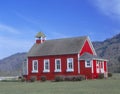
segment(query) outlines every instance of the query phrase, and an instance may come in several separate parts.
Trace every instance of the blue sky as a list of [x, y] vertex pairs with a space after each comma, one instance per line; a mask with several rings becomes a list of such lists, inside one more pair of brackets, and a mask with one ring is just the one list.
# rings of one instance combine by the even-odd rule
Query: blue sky
[[47, 39], [52, 39], [70, 37], [81, 36], [85, 36], [85, 35], [89, 36], [92, 41], [102, 41], [115, 35], [119, 33], [120, 33], [120, 0], [0, 0], [0, 59], [1, 59], [8, 56], [18, 52], [27, 52], [33, 44], [35, 41], [35, 36], [37, 32], [41, 31], [45, 33], [47, 37]]

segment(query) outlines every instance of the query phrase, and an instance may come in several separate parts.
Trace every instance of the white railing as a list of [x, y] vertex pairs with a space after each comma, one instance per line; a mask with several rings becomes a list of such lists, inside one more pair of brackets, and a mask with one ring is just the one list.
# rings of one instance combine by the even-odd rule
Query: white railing
[[8, 77], [0, 77], [0, 81], [5, 80], [18, 80], [18, 76], [12, 76]]

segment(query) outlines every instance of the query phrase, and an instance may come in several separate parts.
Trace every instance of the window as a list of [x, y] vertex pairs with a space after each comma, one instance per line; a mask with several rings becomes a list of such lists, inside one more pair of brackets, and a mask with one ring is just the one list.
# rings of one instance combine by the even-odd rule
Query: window
[[22, 69], [23, 69], [22, 73], [24, 74], [22, 75], [27, 75], [28, 73], [28, 61], [26, 60], [24, 60]]
[[33, 73], [37, 73], [38, 71], [38, 60], [33, 60], [32, 63], [32, 71]]
[[50, 64], [48, 63], [50, 63], [49, 60], [50, 59], [45, 59], [44, 62], [44, 68], [43, 72], [50, 72]]
[[61, 59], [55, 59], [55, 72], [61, 72]]
[[67, 61], [67, 72], [71, 72], [74, 71], [73, 60], [73, 58], [68, 58]]
[[91, 67], [91, 61], [90, 60], [86, 60], [85, 63], [85, 67]]

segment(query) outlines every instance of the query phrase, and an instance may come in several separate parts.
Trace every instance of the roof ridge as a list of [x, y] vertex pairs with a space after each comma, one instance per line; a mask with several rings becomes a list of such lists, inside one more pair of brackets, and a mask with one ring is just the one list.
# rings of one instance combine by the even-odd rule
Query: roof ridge
[[[52, 39], [48, 39], [51, 40], [60, 40], [69, 39], [82, 38], [88, 38], [88, 36], [77, 36], [75, 37], [68, 37], [64, 38]], [[47, 41], [48, 41], [48, 40], [47, 39]]]

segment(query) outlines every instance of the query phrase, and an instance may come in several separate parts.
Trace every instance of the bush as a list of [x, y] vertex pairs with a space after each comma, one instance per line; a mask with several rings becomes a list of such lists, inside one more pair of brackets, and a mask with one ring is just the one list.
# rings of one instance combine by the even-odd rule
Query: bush
[[67, 76], [65, 77], [65, 81], [80, 81], [85, 80], [85, 76], [81, 75], [77, 76]]
[[76, 77], [74, 76], [66, 76], [65, 79], [65, 81], [75, 81], [76, 79]]
[[108, 73], [108, 77], [112, 77], [112, 73]]
[[56, 78], [54, 79], [56, 83], [57, 82], [64, 81], [64, 76], [59, 75], [54, 77]]
[[101, 72], [98, 76], [98, 79], [103, 79], [104, 78], [104, 74], [102, 73]]
[[26, 78], [24, 77], [22, 77], [20, 78], [21, 82], [25, 82], [26, 80]]
[[30, 78], [30, 82], [35, 82], [37, 79], [37, 77], [35, 76], [31, 76]]
[[76, 77], [76, 81], [81, 81], [86, 79], [84, 75], [80, 75]]
[[46, 81], [46, 79], [47, 81], [46, 76], [42, 76], [40, 77], [42, 82]]
[[84, 75], [72, 76], [74, 75], [70, 76], [64, 76], [58, 75], [57, 77], [56, 75], [54, 80], [55, 82], [66, 81], [80, 81], [85, 80], [85, 76]]

